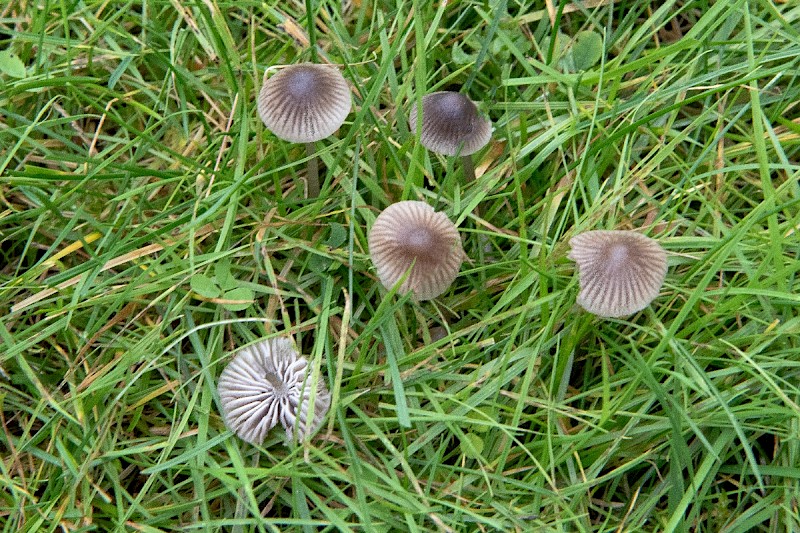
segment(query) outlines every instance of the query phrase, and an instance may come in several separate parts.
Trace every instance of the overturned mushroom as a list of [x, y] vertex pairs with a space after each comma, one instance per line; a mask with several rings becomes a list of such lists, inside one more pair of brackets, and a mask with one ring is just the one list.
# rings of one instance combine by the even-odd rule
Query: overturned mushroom
[[369, 252], [381, 283], [388, 289], [394, 286], [410, 268], [408, 276], [399, 289], [402, 294], [412, 290], [416, 300], [427, 300], [435, 298], [447, 290], [457, 276], [465, 256], [457, 228], [444, 213], [434, 211], [428, 204], [418, 201], [402, 201], [390, 205], [378, 216], [368, 235]]
[[279, 423], [283, 426], [288, 441], [292, 441], [296, 432], [300, 440], [306, 439], [318, 429], [330, 406], [330, 395], [321, 378], [317, 383], [313, 409], [310, 413], [310, 403], [314, 387], [308, 361], [295, 350], [288, 338], [273, 338], [247, 347], [237, 352], [233, 359], [223, 371], [218, 382], [218, 389], [226, 426], [242, 439], [253, 444], [261, 444], [270, 430]]
[[666, 253], [658, 242], [634, 231], [612, 230], [597, 230], [578, 234], [568, 241], [571, 247], [568, 257], [576, 262], [579, 273], [580, 291], [576, 302], [589, 312], [602, 317], [618, 317], [632, 314], [645, 308], [657, 297], [666, 275], [667, 269]]
[[280, 138], [292, 142], [305, 143], [308, 156], [308, 179], [309, 195], [315, 198], [319, 193], [318, 162], [315, 153], [314, 142], [328, 137], [340, 128], [351, 109], [351, 93], [346, 81], [338, 69], [330, 66], [308, 63], [304, 63], [287, 67], [264, 82], [258, 97], [258, 113], [267, 128]]

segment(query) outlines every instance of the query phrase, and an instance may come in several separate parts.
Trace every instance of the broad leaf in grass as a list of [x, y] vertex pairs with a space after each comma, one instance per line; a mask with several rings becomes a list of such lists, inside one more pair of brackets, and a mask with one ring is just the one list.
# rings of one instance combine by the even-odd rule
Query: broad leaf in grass
[[485, 433], [491, 428], [490, 421], [494, 420], [496, 417], [490, 408], [486, 407], [480, 407], [475, 410], [467, 413], [467, 418], [475, 423], [471, 423], [469, 427], [474, 433]]
[[7, 50], [0, 51], [0, 72], [4, 73], [12, 77], [19, 78], [24, 78], [26, 75], [26, 70], [23, 62], [19, 58], [19, 57]]
[[603, 53], [603, 41], [601, 36], [597, 33], [593, 31], [582, 31], [577, 34], [572, 44], [572, 56], [574, 68], [578, 71], [590, 69], [599, 62]]
[[475, 62], [477, 58], [477, 54], [470, 54], [464, 51], [463, 47], [458, 43], [454, 43], [451, 50], [451, 56], [454, 63], [460, 65], [465, 65], [470, 64]]
[[244, 287], [237, 287], [237, 288], [224, 292], [223, 299], [224, 300], [223, 307], [230, 311], [240, 311], [246, 309], [253, 303], [254, 295], [251, 289]]
[[480, 458], [484, 448], [484, 441], [480, 436], [474, 433], [465, 433], [465, 439], [460, 442], [460, 451], [467, 457], [475, 459], [479, 459]]
[[226, 260], [222, 260], [215, 265], [215, 276], [214, 278], [218, 286], [224, 291], [232, 290], [238, 287], [238, 282], [233, 276], [230, 269], [230, 262]]
[[319, 254], [314, 254], [309, 258], [308, 265], [311, 270], [316, 273], [321, 274], [325, 272], [330, 268], [333, 263], [331, 259], [323, 255]]
[[330, 224], [330, 234], [325, 242], [329, 247], [333, 248], [337, 248], [343, 245], [347, 239], [348, 233], [346, 228], [341, 224], [334, 222]]
[[196, 274], [191, 277], [190, 284], [192, 290], [201, 297], [209, 299], [218, 298], [222, 292], [215, 282], [208, 277], [202, 274]]

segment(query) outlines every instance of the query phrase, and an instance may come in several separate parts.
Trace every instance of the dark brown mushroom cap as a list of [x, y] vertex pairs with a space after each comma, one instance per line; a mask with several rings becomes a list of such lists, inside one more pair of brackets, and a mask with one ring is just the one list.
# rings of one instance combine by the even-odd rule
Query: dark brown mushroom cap
[[[491, 122], [482, 116], [473, 102], [465, 95], [454, 92], [443, 91], [429, 94], [422, 98], [422, 121], [420, 141], [426, 148], [434, 152], [450, 156], [458, 155], [466, 156], [478, 151], [487, 144], [491, 136]], [[409, 121], [411, 131], [416, 132], [418, 110], [415, 102], [410, 112]]]
[[576, 262], [579, 273], [580, 292], [577, 298], [578, 304], [591, 313], [604, 317], [618, 317], [632, 314], [646, 308], [658, 295], [667, 273], [667, 254], [658, 242], [634, 231], [612, 230], [596, 230], [575, 235], [569, 242], [571, 248], [568, 257]]
[[402, 293], [413, 291], [416, 300], [430, 300], [442, 294], [452, 283], [457, 276], [465, 256], [457, 228], [444, 213], [434, 211], [428, 204], [418, 201], [402, 201], [390, 205], [378, 216], [368, 235], [369, 252], [381, 283], [388, 289], [394, 286], [411, 267], [410, 273], [398, 290]]
[[219, 377], [218, 388], [225, 423], [237, 436], [250, 443], [261, 445], [270, 429], [280, 423], [284, 428], [288, 441], [292, 441], [296, 431], [301, 440], [307, 438], [318, 429], [330, 405], [330, 395], [322, 379], [317, 382], [313, 414], [309, 413], [312, 388], [310, 370], [307, 359], [299, 355], [288, 338], [273, 338], [244, 348], [238, 352]]
[[308, 63], [286, 67], [271, 77], [264, 83], [260, 91], [257, 102], [259, 115], [267, 128], [280, 138], [291, 142], [306, 143], [323, 139], [334, 133], [343, 123], [351, 109], [351, 93], [346, 81], [338, 69], [330, 66]]

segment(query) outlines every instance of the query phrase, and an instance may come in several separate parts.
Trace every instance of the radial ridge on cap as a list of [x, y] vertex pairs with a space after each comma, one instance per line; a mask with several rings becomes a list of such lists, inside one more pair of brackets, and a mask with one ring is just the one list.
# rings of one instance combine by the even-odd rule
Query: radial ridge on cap
[[267, 128], [280, 138], [291, 142], [306, 143], [323, 139], [331, 135], [340, 128], [351, 109], [352, 104], [349, 86], [337, 68], [331, 66], [307, 63], [286, 67], [265, 81], [259, 93], [257, 104], [259, 116]]
[[417, 300], [430, 300], [440, 295], [450, 286], [457, 276], [465, 256], [457, 228], [444, 213], [437, 212], [426, 203], [418, 201], [403, 201], [389, 205], [377, 218], [368, 235], [369, 252], [381, 283], [388, 289], [392, 287], [411, 269], [408, 276], [399, 289], [402, 294], [412, 290]]
[[667, 254], [658, 242], [635, 231], [613, 230], [595, 230], [579, 234], [570, 239], [571, 250], [567, 256], [578, 264], [580, 290], [576, 302], [589, 312], [602, 317], [618, 317], [632, 314], [645, 308], [657, 297], [665, 279], [667, 271]]

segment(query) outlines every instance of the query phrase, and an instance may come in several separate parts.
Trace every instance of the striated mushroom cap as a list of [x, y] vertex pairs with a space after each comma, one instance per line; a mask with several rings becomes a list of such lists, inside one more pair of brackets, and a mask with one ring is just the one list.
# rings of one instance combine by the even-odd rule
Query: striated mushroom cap
[[[491, 137], [491, 122], [482, 116], [473, 102], [467, 96], [455, 92], [443, 91], [429, 94], [422, 98], [422, 121], [420, 142], [429, 150], [448, 156], [460, 155], [464, 156], [469, 155], [479, 150], [487, 144]], [[412, 132], [416, 132], [418, 111], [416, 103], [410, 111], [409, 126]]]
[[329, 66], [309, 63], [304, 63], [287, 67], [271, 77], [262, 86], [257, 100], [258, 113], [267, 128], [280, 138], [288, 141], [302, 143], [313, 142], [328, 137], [340, 128], [351, 109], [351, 95], [350, 90], [344, 78], [337, 68]]
[[369, 252], [382, 284], [388, 289], [395, 285], [411, 267], [410, 273], [399, 289], [402, 293], [413, 291], [416, 300], [427, 300], [435, 298], [447, 290], [457, 276], [465, 256], [458, 230], [444, 213], [434, 211], [428, 204], [418, 201], [401, 201], [388, 206], [377, 218], [368, 235]]
[[580, 291], [576, 302], [589, 312], [604, 317], [618, 317], [632, 314], [645, 308], [657, 297], [667, 272], [667, 260], [666, 253], [658, 242], [634, 231], [612, 230], [596, 230], [579, 234], [570, 239], [571, 250], [567, 256], [576, 262], [579, 273]]
[[261, 444], [270, 430], [279, 423], [284, 427], [288, 441], [292, 441], [296, 430], [299, 439], [304, 440], [313, 434], [319, 427], [330, 406], [330, 395], [322, 379], [317, 382], [313, 413], [309, 417], [309, 407], [312, 388], [309, 363], [306, 358], [299, 355], [288, 338], [273, 338], [239, 350], [219, 377], [218, 388], [226, 426], [245, 441], [254, 444]]

